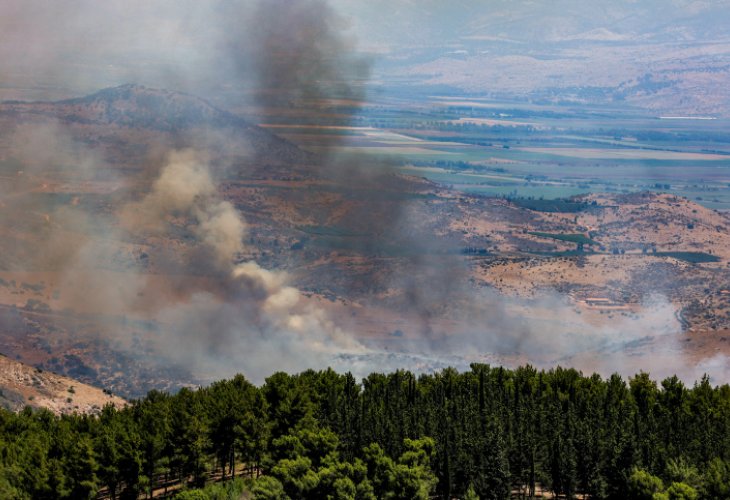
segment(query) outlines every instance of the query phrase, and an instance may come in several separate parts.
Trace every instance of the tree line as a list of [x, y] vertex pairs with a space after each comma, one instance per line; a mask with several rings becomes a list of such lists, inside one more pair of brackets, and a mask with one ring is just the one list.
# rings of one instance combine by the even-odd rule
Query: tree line
[[475, 363], [466, 373], [449, 368], [434, 374], [416, 375], [410, 372], [374, 373], [359, 382], [350, 374], [311, 370], [295, 375], [275, 373], [259, 388], [240, 375], [197, 390], [184, 389], [174, 395], [155, 391], [119, 410], [107, 405], [98, 416], [74, 415], [55, 416], [47, 410], [0, 411], [0, 498], [93, 498], [101, 494], [113, 499], [138, 498], [166, 485], [203, 487], [212, 474], [222, 479], [245, 475], [248, 494], [254, 499], [326, 499], [529, 498], [544, 490], [570, 498], [585, 494], [597, 499], [730, 498], [730, 386], [713, 386], [707, 376], [690, 387], [674, 376], [658, 383], [643, 372], [631, 378], [586, 376], [575, 370], [559, 368], [546, 371], [527, 366], [512, 370]]

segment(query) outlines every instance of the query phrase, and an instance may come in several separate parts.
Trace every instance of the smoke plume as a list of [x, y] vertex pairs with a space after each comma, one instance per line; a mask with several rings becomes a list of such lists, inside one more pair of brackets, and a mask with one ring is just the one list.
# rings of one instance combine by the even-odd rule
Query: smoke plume
[[182, 217], [189, 221], [188, 228], [198, 241], [212, 252], [217, 267], [226, 267], [241, 250], [246, 226], [231, 203], [220, 199], [217, 195], [215, 186], [203, 159], [194, 150], [171, 151], [167, 164], [162, 170], [160, 176], [153, 184], [151, 192], [140, 202], [128, 205], [122, 212], [122, 219], [129, 230], [146, 232], [152, 234], [165, 234], [169, 229], [169, 217], [176, 216]]
[[248, 31], [248, 46], [253, 48], [250, 62], [258, 83], [258, 88], [262, 90], [258, 104], [268, 107], [290, 106], [304, 100], [309, 107], [323, 109], [330, 104], [327, 100], [338, 98], [353, 100], [356, 106], [364, 97], [364, 84], [370, 73], [369, 61], [355, 52], [354, 41], [343, 35], [345, 22], [324, 0], [261, 0], [257, 2]]
[[[246, 225], [232, 204], [221, 199], [204, 159], [192, 150], [172, 152], [149, 193], [139, 202], [130, 204], [122, 210], [122, 219], [126, 221], [127, 231], [139, 237], [169, 232], [176, 220], [195, 236], [197, 244], [208, 251], [210, 261], [199, 263], [195, 271], [218, 281], [196, 291], [194, 284], [188, 283], [189, 299], [163, 307], [158, 316], [164, 327], [160, 350], [179, 360], [195, 363], [200, 371], [222, 376], [238, 366], [255, 379], [260, 379], [263, 368], [281, 363], [293, 369], [316, 366], [316, 362], [326, 362], [326, 357], [343, 350], [362, 351], [360, 344], [335, 326], [320, 309], [304, 300], [300, 292], [290, 284], [286, 272], [263, 269], [254, 261], [235, 262], [243, 248], [242, 242], [246, 235]], [[179, 270], [190, 272], [190, 267]]]

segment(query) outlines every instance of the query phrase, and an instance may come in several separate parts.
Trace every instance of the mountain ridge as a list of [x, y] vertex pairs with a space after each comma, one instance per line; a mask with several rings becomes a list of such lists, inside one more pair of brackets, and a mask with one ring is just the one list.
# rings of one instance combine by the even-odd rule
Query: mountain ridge
[[[192, 147], [211, 140], [211, 136], [216, 134], [223, 150], [229, 145], [238, 150], [233, 156], [241, 156], [245, 153], [256, 164], [288, 165], [294, 163], [304, 163], [312, 161], [312, 154], [301, 149], [296, 145], [249, 121], [242, 117], [221, 109], [202, 98], [179, 91], [152, 88], [136, 84], [126, 84], [119, 86], [106, 88], [85, 96], [55, 101], [0, 101], [0, 134], [4, 134], [2, 121], [14, 128], [19, 121], [36, 120], [48, 120], [50, 124], [67, 126], [69, 133], [87, 143], [102, 142], [110, 137], [119, 135], [119, 128], [140, 131], [148, 130], [168, 136], [175, 147]], [[136, 145], [144, 144], [144, 138], [135, 138]], [[246, 144], [246, 151], [240, 151], [240, 144]]]

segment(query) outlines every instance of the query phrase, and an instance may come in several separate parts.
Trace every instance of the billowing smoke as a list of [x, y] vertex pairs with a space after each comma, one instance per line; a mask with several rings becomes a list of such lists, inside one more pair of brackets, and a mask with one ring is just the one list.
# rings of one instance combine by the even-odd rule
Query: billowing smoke
[[217, 266], [225, 268], [242, 249], [242, 243], [246, 227], [232, 204], [219, 198], [212, 178], [203, 158], [193, 150], [171, 151], [167, 164], [162, 170], [158, 179], [154, 181], [151, 192], [140, 202], [128, 205], [122, 212], [122, 218], [129, 231], [139, 231], [155, 234], [166, 234], [169, 229], [169, 218], [176, 215], [189, 221], [188, 227], [192, 234], [207, 248], [211, 250]]
[[[460, 262], [452, 256], [420, 256], [410, 265], [411, 283], [393, 283], [406, 291], [404, 310], [410, 318], [417, 318], [419, 336], [404, 340], [397, 351], [385, 352], [378, 346], [364, 348], [354, 337], [349, 324], [337, 326], [317, 303], [301, 295], [284, 271], [268, 270], [246, 258], [247, 226], [233, 204], [222, 199], [204, 154], [191, 149], [170, 152], [145, 195], [119, 209], [120, 227], [113, 224], [113, 215], [89, 214], [70, 205], [48, 212], [50, 224], [32, 267], [63, 270], [65, 284], [61, 287], [66, 304], [98, 313], [136, 315], [153, 319], [161, 326], [158, 335], [149, 340], [175, 364], [183, 363], [209, 379], [240, 371], [259, 381], [275, 369], [298, 370], [329, 365], [364, 375], [371, 370], [407, 367], [426, 371], [452, 365], [467, 368], [469, 360], [511, 364], [530, 362], [547, 367], [560, 363], [591, 371], [632, 373], [642, 369], [660, 377], [676, 372], [690, 380], [707, 371], [717, 381], [727, 380], [726, 358], [721, 355], [698, 364], [684, 359], [676, 308], [662, 297], [647, 298], [640, 313], [618, 318], [609, 324], [587, 320], [565, 296], [549, 293], [532, 300], [508, 299], [495, 292], [478, 290], [464, 283], [463, 275], [450, 275], [455, 265], [438, 265], [445, 260]], [[45, 163], [61, 165], [65, 175], [85, 177], [87, 173], [107, 169], [97, 155], [75, 142], [59, 127], [33, 129], [39, 136], [20, 130], [29, 151], [16, 151], [32, 175], [40, 174]], [[147, 243], [149, 259], [179, 280], [180, 294], [159, 296], [150, 272], [131, 260], [122, 262], [122, 270], [111, 275], [103, 270], [118, 259], [119, 248], [126, 241]], [[153, 244], [179, 234], [190, 235], [194, 252], [181, 256]], [[38, 141], [52, 145], [58, 156], [35, 155]], [[447, 310], [457, 311], [459, 317], [450, 322]]]
[[355, 54], [355, 40], [349, 36], [349, 21], [323, 0], [213, 0], [207, 3], [184, 0], [162, 0], [155, 2], [140, 0], [97, 2], [90, 0], [73, 0], [60, 4], [37, 0], [6, 0], [0, 6], [0, 70], [3, 99], [50, 99], [93, 92], [101, 88], [133, 82], [159, 88], [167, 88], [209, 96], [213, 92], [225, 92], [228, 99], [240, 105], [241, 94], [262, 87], [266, 92], [256, 92], [256, 100], [248, 103], [263, 106], [287, 106], [305, 99], [312, 105], [323, 105], [322, 99], [335, 98], [359, 100], [362, 96], [361, 83], [369, 74], [370, 60]]
[[[246, 225], [232, 203], [220, 199], [205, 160], [192, 150], [172, 152], [151, 190], [141, 201], [127, 205], [121, 212], [128, 232], [143, 237], [158, 234], [168, 234], [176, 220], [195, 236], [196, 244], [208, 251], [209, 257], [199, 253], [195, 258], [205, 260], [197, 263], [195, 269], [214, 282], [198, 289], [192, 282], [187, 283], [188, 299], [167, 305], [156, 314], [163, 327], [159, 348], [172, 358], [194, 363], [199, 371], [223, 376], [233, 370], [242, 369], [254, 379], [260, 379], [271, 366], [281, 364], [292, 369], [301, 369], [323, 363], [335, 353], [344, 351], [363, 352], [360, 344], [333, 324], [322, 310], [312, 303], [307, 303], [299, 291], [290, 284], [286, 272], [263, 269], [254, 261], [235, 262], [243, 248], [242, 242], [246, 234]], [[192, 263], [179, 270], [190, 273]]]
[[[338, 15], [325, 0], [258, 0], [252, 19], [243, 39], [247, 44], [251, 60], [243, 62], [251, 65], [261, 91], [258, 104], [267, 107], [287, 107], [298, 103], [316, 109], [324, 109], [331, 104], [328, 99], [349, 99], [356, 107], [364, 97], [364, 83], [369, 76], [370, 66], [368, 59], [357, 55], [354, 49], [354, 41], [344, 36], [345, 20]], [[233, 49], [244, 50], [234, 43]]]
[[[459, 311], [463, 316], [458, 320], [450, 320], [434, 315], [423, 320], [429, 330], [428, 335], [417, 335], [400, 340], [398, 348], [385, 352], [347, 353], [340, 356], [357, 373], [367, 374], [375, 364], [383, 370], [395, 370], [406, 366], [417, 371], [428, 372], [450, 367], [468, 371], [470, 363], [476, 362], [513, 367], [527, 363], [539, 368], [550, 369], [556, 366], [573, 367], [586, 373], [598, 373], [605, 377], [615, 373], [630, 376], [643, 371], [658, 379], [676, 375], [690, 384], [707, 374], [713, 383], [726, 383], [730, 374], [730, 358], [721, 352], [709, 357], [688, 353], [685, 349], [687, 336], [683, 334], [676, 307], [664, 297], [657, 295], [645, 298], [638, 311], [615, 316], [610, 322], [588, 318], [564, 295], [546, 292], [533, 299], [509, 298], [493, 292], [475, 290], [476, 297]], [[464, 297], [456, 294], [451, 297]]]
[[[278, 368], [291, 370], [328, 365], [327, 358], [343, 350], [362, 352], [360, 344], [330, 321], [324, 311], [298, 291], [284, 272], [265, 269], [244, 257], [247, 226], [233, 205], [219, 197], [205, 151], [187, 149], [171, 152], [143, 198], [103, 212], [91, 207], [58, 206], [42, 212], [50, 224], [38, 245], [36, 258], [21, 263], [25, 269], [50, 269], [61, 274], [62, 297], [53, 305], [87, 313], [149, 318], [161, 324], [155, 343], [175, 362], [184, 361], [200, 371], [223, 376], [240, 369], [256, 380]], [[95, 5], [79, 0], [75, 8], [60, 8], [32, 1], [4, 3], [2, 21], [13, 20], [3, 33], [2, 68], [11, 85], [20, 82], [26, 73], [84, 91], [129, 80], [182, 90], [198, 90], [211, 84], [204, 75], [216, 75], [217, 84], [245, 90], [255, 84], [269, 89], [256, 95], [256, 106], [265, 111], [274, 106], [303, 106], [310, 110], [327, 108], [329, 99], [352, 99], [356, 108], [364, 93], [360, 82], [368, 75], [368, 61], [352, 54], [352, 42], [340, 34], [343, 22], [323, 0], [214, 2], [206, 6], [175, 2]], [[62, 126], [47, 131], [31, 124], [28, 131], [21, 131], [11, 143], [30, 146], [13, 154], [24, 164], [38, 165], [40, 175], [49, 175], [48, 165], [71, 164], [64, 176], [78, 180], [109, 169], [104, 160], [85, 145], [65, 138], [73, 135]], [[74, 53], [96, 68], [101, 59], [109, 64], [99, 75], [69, 63]], [[316, 176], [332, 169], [332, 156], [325, 154], [308, 166]], [[364, 171], [358, 160], [334, 175], [339, 180]], [[120, 176], [120, 193], [138, 191], [139, 180]], [[180, 134], [177, 143], [198, 145], [203, 129], [191, 135]], [[80, 31], [96, 40], [86, 49], [74, 39]], [[34, 57], [24, 59], [12, 51], [22, 46], [31, 47]], [[176, 289], [173, 294], [154, 273], [164, 274]], [[64, 90], [55, 88], [42, 97], [64, 96]], [[150, 65], [139, 66], [134, 54], [143, 54]], [[165, 245], [168, 240], [185, 242], [178, 247]], [[39, 201], [31, 198], [29, 209], [36, 210]], [[161, 144], [153, 153], [158, 157], [167, 144]]]

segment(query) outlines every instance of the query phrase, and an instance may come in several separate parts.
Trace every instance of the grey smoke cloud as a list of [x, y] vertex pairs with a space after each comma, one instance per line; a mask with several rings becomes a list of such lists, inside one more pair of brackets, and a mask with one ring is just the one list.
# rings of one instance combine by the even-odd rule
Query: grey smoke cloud
[[461, 370], [469, 370], [469, 363], [476, 362], [513, 367], [527, 363], [547, 370], [558, 365], [575, 368], [587, 374], [596, 373], [606, 377], [614, 373], [631, 376], [643, 370], [658, 380], [675, 375], [690, 385], [706, 374], [714, 384], [726, 383], [730, 374], [730, 357], [721, 353], [702, 359], [695, 359], [684, 351], [685, 335], [677, 318], [677, 307], [661, 295], [646, 297], [637, 313], [617, 316], [609, 322], [590, 320], [564, 295], [545, 292], [530, 300], [505, 297], [494, 292], [471, 290], [476, 296], [473, 301], [462, 304], [460, 321], [451, 324], [451, 332], [443, 331], [443, 322], [434, 317], [428, 327], [432, 331], [428, 337], [407, 339], [399, 342], [399, 348], [386, 351], [342, 354], [338, 361], [359, 375], [367, 375], [376, 364], [381, 371], [396, 370], [406, 366], [417, 372], [428, 373], [451, 366]]
[[151, 190], [141, 201], [130, 204], [121, 211], [129, 232], [169, 233], [172, 219], [182, 217], [200, 246], [207, 248], [214, 260], [204, 274], [221, 281], [219, 291], [197, 290], [189, 283], [189, 299], [170, 304], [158, 313], [159, 320], [164, 326], [160, 350], [175, 358], [195, 363], [202, 372], [216, 372], [219, 377], [228, 374], [238, 366], [253, 378], [261, 379], [263, 369], [280, 363], [300, 369], [325, 360], [326, 355], [344, 350], [363, 351], [362, 345], [334, 325], [321, 310], [311, 303], [306, 303], [285, 272], [265, 269], [253, 261], [235, 262], [243, 247], [242, 242], [246, 235], [246, 224], [232, 204], [220, 198], [205, 160], [194, 150], [172, 151]]
[[[240, 370], [259, 383], [275, 369], [299, 370], [328, 365], [338, 352], [366, 352], [357, 340], [333, 323], [315, 303], [305, 299], [284, 271], [264, 269], [254, 261], [241, 259], [248, 227], [233, 204], [221, 198], [205, 154], [192, 149], [173, 150], [163, 157], [146, 195], [122, 205], [115, 213], [100, 213], [68, 202], [45, 207], [42, 198], [22, 191], [38, 189], [40, 182], [58, 178], [84, 184], [98, 172], [110, 170], [99, 153], [77, 141], [61, 123], [18, 127], [13, 137], [13, 158], [25, 169], [20, 177], [26, 177], [18, 196], [3, 193], [3, 214], [26, 213], [38, 225], [27, 228], [37, 240], [25, 249], [16, 266], [18, 270], [58, 272], [63, 307], [84, 313], [153, 320], [161, 328], [146, 340], [159, 350], [161, 364], [184, 365], [209, 378], [228, 376]], [[160, 287], [159, 281], [137, 257], [139, 247], [146, 249], [148, 261], [162, 263], [171, 284]], [[187, 245], [193, 252], [180, 253], [155, 243], [175, 238], [180, 229], [193, 236]], [[113, 329], [100, 332], [122, 347], [130, 345], [130, 339], [117, 338], [121, 333]], [[3, 226], [16, 227], [18, 222], [2, 219]], [[165, 290], [174, 285], [180, 288], [175, 295]], [[12, 263], [5, 254], [2, 266], [8, 268]], [[104, 176], [106, 182], [114, 185], [115, 181]]]
[[[120, 208], [118, 225], [113, 214], [92, 213], [64, 205], [43, 213], [53, 227], [40, 239], [37, 258], [23, 264], [30, 268], [47, 268], [63, 273], [64, 304], [101, 314], [150, 315], [163, 326], [159, 348], [175, 362], [191, 362], [202, 371], [216, 371], [219, 377], [241, 369], [259, 380], [281, 363], [293, 370], [327, 364], [323, 357], [345, 350], [362, 351], [361, 345], [331, 322], [320, 308], [305, 300], [283, 272], [264, 269], [252, 261], [238, 263], [247, 227], [233, 205], [219, 196], [204, 152], [190, 149], [170, 152], [145, 196]], [[113, 2], [102, 4], [80, 0], [64, 5], [32, 1], [3, 3], [0, 69], [10, 87], [30, 76], [36, 83], [52, 82], [56, 88], [85, 89], [133, 80], [185, 90], [200, 84], [208, 73], [216, 76], [218, 86], [233, 82], [243, 87], [257, 80], [272, 86], [284, 101], [328, 98], [334, 90], [340, 97], [357, 97], [349, 82], [365, 65], [349, 67], [348, 45], [340, 35], [340, 22], [324, 2], [305, 0], [284, 3], [242, 2]], [[18, 131], [10, 142], [28, 147], [14, 151], [14, 158], [48, 176], [53, 168], [69, 166], [62, 174], [80, 180], [107, 168], [102, 157], [73, 138], [63, 125], [31, 125]], [[145, 247], [147, 258], [173, 276], [192, 274], [208, 278], [204, 282], [179, 278], [182, 291], [175, 296], [159, 294], [154, 280], [126, 243]], [[181, 232], [195, 239], [192, 252], [185, 254], [155, 247], [155, 241]], [[179, 140], [207, 149], [217, 141], [230, 142], [230, 138], [198, 130]], [[288, 35], [275, 51], [276, 40]], [[112, 285], [106, 268], [114, 272]], [[265, 96], [260, 104], [271, 105]], [[255, 77], [246, 73], [254, 67]]]
[[202, 244], [211, 249], [217, 264], [226, 267], [242, 249], [242, 241], [246, 230], [246, 226], [231, 203], [220, 199], [217, 195], [213, 180], [203, 158], [193, 150], [170, 152], [167, 164], [152, 185], [152, 191], [139, 202], [126, 206], [122, 212], [121, 217], [129, 231], [147, 231], [153, 234], [165, 234], [169, 229], [166, 217], [175, 214], [190, 219], [190, 227], [192, 232]]
[[251, 64], [257, 78], [261, 103], [268, 106], [287, 105], [304, 99], [312, 101], [309, 105], [322, 107], [319, 100], [334, 98], [359, 100], [364, 97], [362, 84], [369, 76], [369, 61], [361, 56], [356, 56], [354, 41], [343, 35], [346, 23], [325, 0], [260, 0], [254, 9], [253, 18], [248, 30], [248, 46], [254, 48], [251, 54]]
[[[220, 283], [212, 288], [191, 280], [181, 282], [186, 290], [182, 297], [159, 299], [151, 313], [163, 327], [157, 340], [160, 351], [168, 353], [171, 362], [187, 364], [214, 378], [240, 369], [259, 381], [275, 367], [294, 370], [327, 365], [364, 374], [375, 369], [394, 369], [404, 366], [426, 371], [454, 364], [466, 367], [466, 360], [491, 352], [498, 363], [528, 360], [550, 366], [557, 362], [607, 373], [614, 371], [630, 373], [643, 369], [659, 376], [677, 371], [688, 380], [706, 371], [717, 380], [727, 380], [726, 359], [719, 355], [698, 365], [682, 365], [681, 334], [674, 306], [660, 296], [647, 300], [639, 317], [618, 318], [610, 326], [592, 324], [563, 296], [545, 294], [532, 301], [510, 300], [494, 292], [474, 290], [450, 275], [451, 283], [441, 287], [452, 265], [439, 270], [439, 262], [427, 259], [415, 261], [413, 271], [426, 273], [411, 284], [396, 283], [415, 294], [407, 297], [407, 311], [419, 313], [422, 337], [403, 344], [403, 353], [387, 353], [363, 346], [329, 318], [322, 309], [305, 300], [285, 272], [264, 269], [253, 261], [235, 262], [244, 249], [246, 226], [234, 206], [220, 197], [204, 155], [193, 150], [170, 151], [146, 195], [120, 209], [121, 227], [108, 226], [101, 232], [96, 216], [63, 205], [48, 215], [56, 229], [42, 245], [46, 267], [65, 271], [65, 290], [82, 292], [72, 302], [83, 303], [92, 310], [114, 314], [136, 314], [142, 311], [139, 296], [154, 297], [146, 271], [130, 260], [123, 272], [114, 276], [114, 287], [109, 286], [108, 276], [97, 272], [114, 261], [122, 241], [170, 235], [179, 224], [195, 235], [197, 246], [208, 250], [194, 256], [207, 256], [210, 262], [196, 265], [195, 272], [211, 276]], [[28, 172], [40, 172], [51, 157], [69, 174], [89, 172], [91, 164], [103, 169], [99, 156], [75, 141], [57, 125], [20, 131], [29, 146], [28, 156], [19, 155], [30, 167]], [[458, 330], [449, 333], [441, 330], [439, 304], [458, 300]], [[649, 337], [658, 338], [662, 348], [650, 355], [640, 355], [630, 346]], [[34, 156], [38, 139], [53, 146], [59, 156]], [[178, 261], [176, 273], [191, 272], [189, 260]], [[85, 238], [73, 238], [67, 232], [87, 234]], [[37, 131], [37, 139], [28, 134]]]
[[70, 132], [65, 129], [62, 123], [54, 120], [45, 120], [39, 122], [21, 123], [15, 128], [8, 141], [9, 146], [13, 149], [18, 148], [13, 153], [16, 158], [23, 163], [26, 175], [53, 177], [67, 173], [73, 175], [74, 179], [78, 181], [90, 180], [94, 178], [98, 166], [103, 165], [104, 161], [100, 154], [75, 140]]

